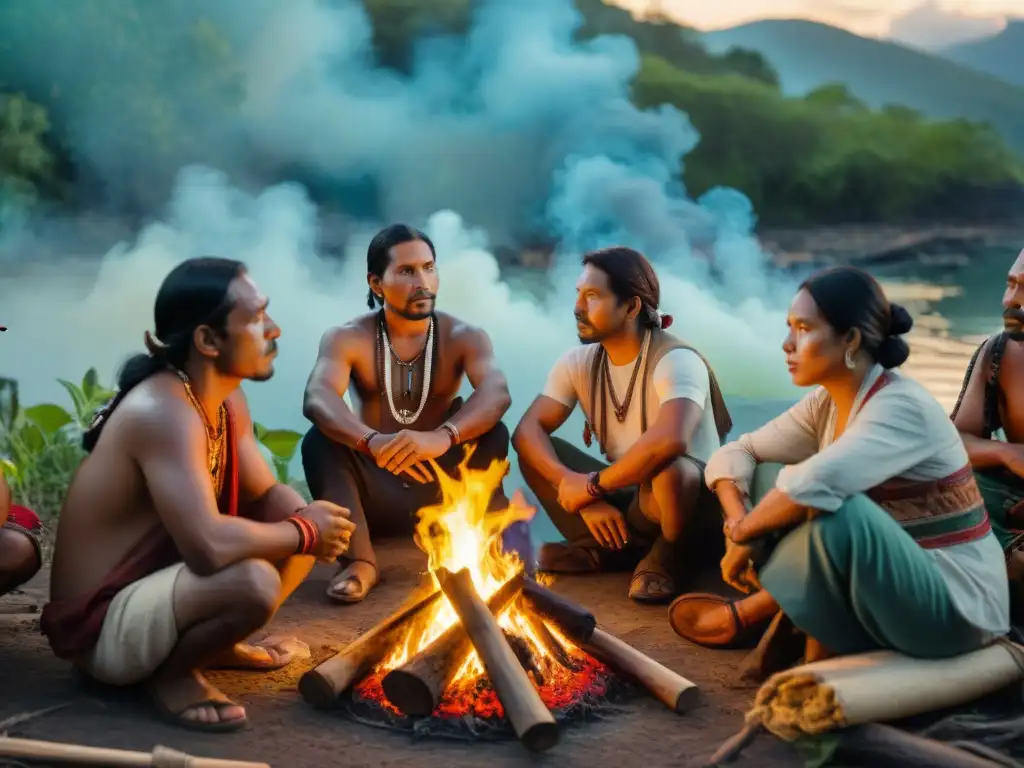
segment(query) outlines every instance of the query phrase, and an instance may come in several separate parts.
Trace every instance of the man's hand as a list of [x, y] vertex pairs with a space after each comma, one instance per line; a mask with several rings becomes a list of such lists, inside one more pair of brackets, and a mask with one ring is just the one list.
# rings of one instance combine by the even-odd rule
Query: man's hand
[[[397, 469], [392, 469], [388, 464], [386, 459], [390, 452], [395, 452], [396, 440], [405, 435], [430, 435], [434, 433], [423, 433], [408, 431], [403, 431], [396, 434], [377, 435], [369, 441], [368, 446], [371, 454], [379, 467], [386, 469], [396, 475], [404, 473], [419, 483], [429, 483], [433, 478], [428, 465], [424, 463], [427, 458], [436, 458], [433, 456], [419, 458], [412, 454], [412, 458], [403, 462]], [[448, 442], [450, 448], [451, 437], [444, 432], [443, 436]]]
[[1000, 458], [1004, 467], [1015, 475], [1024, 478], [1024, 446], [1012, 443], [1005, 443], [1001, 445], [1000, 454]]
[[624, 517], [620, 511], [606, 502], [600, 501], [583, 508], [580, 512], [581, 517], [593, 536], [601, 546], [610, 549], [621, 549], [628, 541], [628, 533]]
[[573, 514], [578, 512], [587, 505], [594, 504], [597, 500], [588, 492], [587, 487], [588, 476], [581, 473], [571, 472], [560, 481], [558, 489], [558, 503], [566, 511]]
[[761, 589], [758, 579], [751, 560], [753, 550], [747, 546], [736, 544], [726, 538], [726, 552], [721, 563], [721, 572], [723, 580], [728, 584], [741, 591], [748, 594]]
[[351, 536], [357, 526], [349, 520], [350, 510], [324, 500], [318, 500], [312, 502], [297, 513], [302, 517], [312, 522], [317, 528], [319, 535], [317, 547], [313, 554], [319, 560], [330, 563], [348, 550]]

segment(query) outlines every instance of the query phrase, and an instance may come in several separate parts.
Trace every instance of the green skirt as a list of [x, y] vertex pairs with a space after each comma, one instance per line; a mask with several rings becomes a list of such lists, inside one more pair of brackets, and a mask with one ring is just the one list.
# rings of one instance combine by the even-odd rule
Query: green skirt
[[[797, 627], [837, 654], [850, 654], [888, 648], [913, 657], [940, 658], [959, 655], [984, 646], [986, 634], [965, 620], [955, 607], [944, 578], [932, 555], [918, 544], [884, 509], [864, 495], [851, 496], [836, 512], [824, 512], [779, 536], [759, 573], [760, 583]], [[758, 498], [774, 485], [780, 466], [762, 465], [755, 477], [751, 496]]]

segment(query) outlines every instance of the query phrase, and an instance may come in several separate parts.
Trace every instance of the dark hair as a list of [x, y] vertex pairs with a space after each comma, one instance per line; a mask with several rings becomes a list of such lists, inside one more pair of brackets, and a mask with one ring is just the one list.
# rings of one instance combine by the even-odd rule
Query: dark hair
[[[430, 238], [421, 231], [403, 224], [393, 224], [379, 231], [370, 242], [367, 252], [367, 273], [381, 279], [391, 259], [391, 249], [396, 246], [407, 242], [422, 241], [427, 244], [435, 260], [437, 257], [435, 247]], [[370, 287], [368, 294], [368, 305], [370, 309], [374, 309], [383, 302]]]
[[207, 325], [220, 334], [225, 332], [227, 317], [233, 307], [229, 294], [231, 283], [246, 272], [246, 267], [241, 261], [212, 257], [184, 260], [168, 274], [157, 293], [154, 309], [155, 328], [152, 336], [147, 332], [146, 343], [150, 353], [133, 355], [122, 366], [116, 378], [117, 393], [95, 416], [82, 441], [85, 450], [91, 453], [109, 416], [130, 390], [159, 371], [170, 368], [183, 369], [193, 346], [193, 333], [198, 326]]
[[887, 369], [898, 367], [906, 361], [909, 355], [909, 344], [901, 337], [912, 329], [913, 319], [903, 306], [888, 301], [877, 281], [869, 273], [854, 267], [842, 266], [829, 269], [813, 275], [801, 284], [800, 288], [806, 289], [829, 324], [840, 334], [845, 334], [853, 328], [859, 329], [862, 337], [862, 346], [873, 359]]
[[638, 317], [642, 327], [661, 328], [662, 320], [658, 313], [660, 298], [660, 284], [657, 276], [649, 261], [639, 252], [627, 247], [618, 246], [591, 251], [583, 256], [581, 264], [593, 266], [606, 274], [612, 291], [620, 302], [626, 302], [635, 297], [640, 299], [642, 307]]

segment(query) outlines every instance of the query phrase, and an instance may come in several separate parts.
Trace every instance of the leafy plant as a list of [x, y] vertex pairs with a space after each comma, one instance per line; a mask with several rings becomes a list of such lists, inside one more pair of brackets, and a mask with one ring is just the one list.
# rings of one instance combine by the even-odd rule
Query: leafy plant
[[289, 469], [302, 438], [301, 433], [292, 430], [278, 429], [268, 429], [258, 422], [254, 422], [254, 429], [257, 440], [268, 450], [279, 483], [289, 484], [291, 480]]

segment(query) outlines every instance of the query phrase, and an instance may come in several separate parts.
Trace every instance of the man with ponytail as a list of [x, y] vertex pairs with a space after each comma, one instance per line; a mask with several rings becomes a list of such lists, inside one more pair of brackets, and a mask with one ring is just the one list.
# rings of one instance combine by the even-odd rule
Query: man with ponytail
[[319, 559], [332, 559], [344, 551], [353, 529], [346, 510], [328, 502], [306, 503], [294, 490], [278, 482], [258, 448], [241, 381], [265, 381], [272, 376], [280, 331], [268, 313], [268, 302], [239, 261], [203, 257], [182, 262], [164, 279], [155, 301], [155, 332], [145, 334], [147, 353], [129, 359], [118, 375], [116, 395], [96, 416], [82, 442], [89, 453], [72, 480], [61, 513], [53, 559], [51, 599], [42, 612], [41, 627], [55, 653], [93, 679], [114, 686], [143, 684], [160, 714], [181, 726], [208, 731], [234, 731], [246, 725], [246, 711], [207, 682], [202, 670], [213, 668], [275, 669], [287, 664], [304, 648], [294, 639], [248, 645], [245, 639], [264, 626]]
[[[714, 372], [698, 352], [667, 331], [672, 318], [659, 312], [660, 285], [648, 259], [630, 248], [615, 247], [586, 254], [577, 287], [575, 314], [581, 346], [566, 353], [556, 362], [543, 392], [524, 415], [512, 438], [523, 476], [566, 541], [542, 547], [539, 567], [549, 572], [576, 573], [618, 568], [634, 568], [628, 596], [639, 602], [656, 603], [670, 601], [684, 572], [693, 570], [699, 558], [721, 548], [720, 511], [701, 479], [706, 461], [731, 429], [731, 419]], [[578, 402], [587, 418], [584, 440], [589, 447], [594, 439], [610, 466], [553, 434], [568, 418]]]
[[[328, 590], [328, 597], [343, 603], [360, 603], [379, 580], [379, 568], [370, 536], [413, 535], [419, 509], [440, 502], [440, 487], [429, 465], [431, 459], [446, 473], [454, 475], [466, 455], [472, 451], [466, 466], [479, 470], [508, 457], [509, 434], [501, 420], [511, 402], [506, 379], [498, 366], [488, 334], [451, 315], [434, 310], [439, 284], [435, 247], [427, 235], [400, 223], [383, 228], [372, 240], [367, 251], [368, 304], [371, 311], [325, 333], [304, 395], [304, 414], [313, 424], [302, 443], [302, 459], [307, 481], [314, 498], [329, 499], [350, 509], [357, 528], [346, 556]], [[491, 500], [492, 510], [509, 506], [501, 488]], [[464, 403], [457, 395], [466, 377], [474, 390]], [[350, 409], [343, 396], [354, 393], [357, 409]]]

